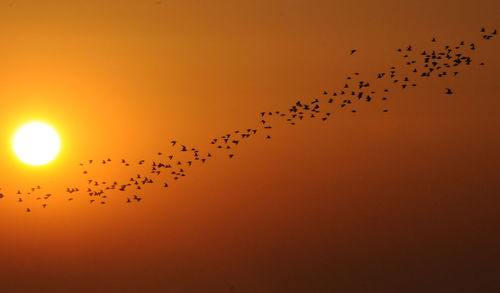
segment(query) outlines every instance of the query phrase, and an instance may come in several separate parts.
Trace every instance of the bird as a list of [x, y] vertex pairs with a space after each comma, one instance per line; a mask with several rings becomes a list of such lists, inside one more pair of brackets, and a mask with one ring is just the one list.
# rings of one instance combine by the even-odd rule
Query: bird
[[350, 55], [353, 55], [357, 50], [356, 49], [352, 49], [350, 52]]

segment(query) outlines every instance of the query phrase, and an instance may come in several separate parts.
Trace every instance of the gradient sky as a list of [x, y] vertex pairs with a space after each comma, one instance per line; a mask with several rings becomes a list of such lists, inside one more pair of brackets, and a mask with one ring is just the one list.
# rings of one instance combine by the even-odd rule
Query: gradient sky
[[[294, 127], [276, 125], [272, 140], [254, 139], [241, 146], [233, 160], [222, 157], [191, 170], [188, 177], [168, 189], [148, 188], [141, 203], [130, 206], [119, 200], [111, 200], [107, 206], [91, 206], [85, 197], [68, 202], [62, 190], [83, 180], [78, 164], [83, 160], [108, 158], [151, 159], [156, 152], [164, 150], [172, 139], [203, 148], [212, 138], [240, 128], [255, 127], [260, 111], [286, 109], [298, 99], [310, 99], [343, 86], [346, 75], [356, 72], [371, 75], [401, 62], [395, 49], [411, 44], [418, 50], [430, 49], [432, 36], [443, 44], [477, 40], [481, 26], [500, 29], [500, 1], [460, 1], [366, 1], [284, 1], [151, 1], [147, 0], [0, 1], [0, 186], [5, 194], [39, 184], [58, 195], [46, 210], [37, 209], [28, 215], [12, 195], [0, 200], [0, 292], [445, 292], [493, 292], [499, 290], [500, 237], [498, 233], [500, 200], [500, 140], [499, 39], [481, 43], [472, 58], [486, 63], [486, 67], [471, 66], [452, 79], [429, 79], [406, 91], [396, 91], [389, 102], [390, 113], [383, 113], [381, 104], [366, 105], [356, 113], [339, 113], [331, 122], [307, 121]], [[12, 152], [12, 138], [17, 128], [33, 119], [50, 123], [61, 135], [62, 147], [59, 157], [48, 166], [32, 167], [21, 163]], [[98, 173], [107, 179], [125, 175], [123, 170], [110, 168]], [[455, 95], [443, 95], [444, 88], [452, 88]]]

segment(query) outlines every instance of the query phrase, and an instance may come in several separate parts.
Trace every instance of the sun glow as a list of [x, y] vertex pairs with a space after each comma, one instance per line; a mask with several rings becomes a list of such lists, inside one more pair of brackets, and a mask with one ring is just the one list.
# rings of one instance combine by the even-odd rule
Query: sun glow
[[60, 140], [58, 135], [53, 128], [46, 124], [38, 122], [32, 122], [21, 127], [17, 132], [14, 138], [13, 146], [16, 154], [20, 160], [30, 165], [43, 165], [49, 163], [56, 157], [59, 152], [60, 146]]

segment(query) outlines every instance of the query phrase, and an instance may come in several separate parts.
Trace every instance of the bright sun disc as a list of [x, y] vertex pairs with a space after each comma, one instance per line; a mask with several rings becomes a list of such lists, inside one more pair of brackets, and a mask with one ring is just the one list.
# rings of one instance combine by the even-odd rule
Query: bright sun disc
[[33, 165], [41, 165], [51, 162], [57, 155], [60, 148], [60, 140], [58, 135], [55, 130], [46, 124], [38, 122], [32, 122], [21, 127], [17, 132], [14, 138], [14, 150], [19, 159], [28, 164]]

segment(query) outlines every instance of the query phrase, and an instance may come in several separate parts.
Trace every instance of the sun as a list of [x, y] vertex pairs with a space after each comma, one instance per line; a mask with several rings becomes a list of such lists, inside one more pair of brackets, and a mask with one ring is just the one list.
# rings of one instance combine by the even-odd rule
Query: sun
[[57, 155], [60, 149], [60, 140], [56, 131], [50, 126], [44, 123], [38, 122], [31, 122], [21, 127], [16, 133], [13, 143], [13, 147], [16, 154], [20, 160], [28, 164], [37, 166], [46, 164], [52, 161]]

